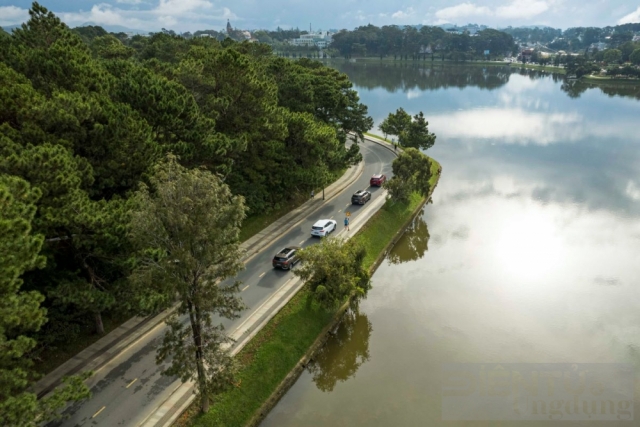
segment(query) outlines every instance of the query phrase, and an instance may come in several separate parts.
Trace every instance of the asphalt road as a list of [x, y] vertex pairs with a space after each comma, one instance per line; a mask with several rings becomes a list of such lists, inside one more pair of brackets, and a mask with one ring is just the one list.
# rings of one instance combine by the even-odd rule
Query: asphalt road
[[[69, 418], [60, 422], [50, 423], [49, 426], [137, 426], [165, 400], [180, 383], [179, 379], [161, 375], [164, 365], [155, 365], [156, 349], [161, 341], [166, 326], [162, 323], [100, 369], [89, 381], [93, 396], [90, 400], [68, 407], [64, 412]], [[258, 307], [292, 276], [292, 272], [272, 269], [271, 260], [279, 250], [289, 245], [305, 247], [319, 242], [319, 238], [311, 237], [310, 232], [313, 223], [320, 219], [333, 219], [337, 221], [339, 231], [343, 226], [345, 211], [350, 211], [353, 220], [364, 206], [351, 205], [350, 198], [355, 191], [370, 188], [373, 200], [383, 192], [379, 187], [369, 188], [369, 177], [378, 172], [391, 176], [391, 163], [395, 156], [387, 149], [371, 142], [360, 143], [360, 147], [365, 163], [364, 172], [358, 180], [330, 202], [316, 211], [297, 226], [283, 234], [263, 251], [252, 258], [236, 279], [242, 282], [240, 294], [248, 308], [239, 319], [232, 321], [222, 318], [221, 322], [230, 334]], [[315, 197], [322, 197], [321, 193]]]

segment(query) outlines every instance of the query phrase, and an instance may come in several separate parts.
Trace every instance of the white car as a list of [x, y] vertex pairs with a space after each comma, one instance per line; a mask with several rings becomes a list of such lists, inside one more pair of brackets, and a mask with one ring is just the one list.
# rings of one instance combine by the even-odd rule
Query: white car
[[337, 221], [328, 219], [324, 219], [318, 221], [312, 226], [311, 235], [319, 237], [324, 237], [326, 236], [337, 228]]

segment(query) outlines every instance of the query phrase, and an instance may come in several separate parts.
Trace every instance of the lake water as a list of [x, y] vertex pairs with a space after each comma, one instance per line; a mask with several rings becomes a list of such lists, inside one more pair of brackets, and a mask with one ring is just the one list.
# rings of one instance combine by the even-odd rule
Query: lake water
[[348, 74], [377, 124], [400, 106], [413, 115], [422, 110], [438, 140], [428, 154], [442, 163], [443, 174], [432, 200], [374, 275], [373, 288], [357, 313], [350, 313], [336, 335], [264, 421], [262, 426], [539, 426], [560, 425], [618, 426], [640, 425], [638, 376], [640, 356], [640, 85], [596, 87], [537, 72], [497, 67], [432, 65], [428, 63], [409, 66], [351, 63], [332, 64]]

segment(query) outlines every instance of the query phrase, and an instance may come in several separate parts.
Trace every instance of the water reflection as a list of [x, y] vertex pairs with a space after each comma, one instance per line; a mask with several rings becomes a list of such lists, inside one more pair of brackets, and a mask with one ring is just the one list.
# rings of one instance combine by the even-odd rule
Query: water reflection
[[345, 315], [336, 333], [320, 351], [306, 369], [311, 373], [312, 378], [318, 389], [324, 392], [331, 392], [338, 382], [343, 382], [353, 377], [362, 364], [369, 360], [369, 341], [373, 328], [367, 316], [358, 310], [349, 310]]
[[582, 80], [567, 80], [562, 83], [561, 90], [566, 93], [570, 98], [578, 98], [589, 89], [598, 89], [611, 97], [618, 96], [627, 97], [631, 97], [636, 99], [640, 99], [640, 83], [631, 82], [623, 83], [609, 83], [605, 81], [597, 84]]
[[336, 61], [331, 61], [330, 65], [349, 75], [350, 79], [356, 86], [369, 90], [379, 88], [383, 88], [390, 92], [403, 91], [408, 99], [413, 99], [424, 95], [423, 92], [450, 88], [476, 87], [482, 89], [494, 90], [505, 86], [513, 75], [523, 76], [532, 81], [549, 78], [558, 83], [562, 83], [560, 89], [571, 98], [578, 98], [589, 89], [600, 91], [608, 95], [640, 99], [640, 82], [629, 82], [624, 84], [604, 82], [595, 83], [584, 80], [565, 80], [565, 75], [530, 69], [497, 65], [489, 66], [430, 62], [389, 63], [363, 62], [359, 63]]
[[430, 236], [427, 225], [423, 217], [424, 208], [418, 215], [407, 229], [403, 235], [389, 253], [386, 260], [393, 264], [399, 264], [417, 260], [423, 257], [428, 248], [428, 244]]
[[423, 91], [455, 87], [462, 88], [473, 86], [485, 89], [494, 89], [505, 85], [509, 80], [509, 75], [513, 72], [507, 67], [468, 67], [445, 64], [432, 63], [428, 61], [420, 64], [392, 63], [354, 63], [346, 62], [330, 63], [342, 72], [348, 74], [351, 80], [356, 86], [368, 89], [381, 87], [392, 93], [399, 90], [406, 91], [409, 99], [418, 95]]

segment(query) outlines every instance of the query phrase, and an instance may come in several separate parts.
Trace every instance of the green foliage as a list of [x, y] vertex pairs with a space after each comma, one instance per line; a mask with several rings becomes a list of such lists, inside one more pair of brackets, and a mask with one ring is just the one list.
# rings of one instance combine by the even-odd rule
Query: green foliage
[[418, 30], [411, 26], [400, 27], [395, 25], [379, 27], [370, 25], [358, 27], [352, 31], [343, 30], [333, 36], [331, 48], [336, 49], [340, 55], [348, 58], [354, 56], [372, 56], [381, 58], [393, 55], [394, 59], [426, 60], [428, 54], [437, 51], [441, 54], [445, 54], [452, 59], [461, 60], [475, 58], [485, 58], [484, 51], [489, 50], [491, 55], [502, 55], [509, 54], [517, 49], [512, 36], [503, 31], [487, 29], [478, 32], [472, 37], [469, 33], [457, 34], [446, 31], [439, 27], [423, 26]]
[[593, 71], [599, 69], [594, 64], [588, 63], [583, 55], [569, 55], [566, 60], [565, 64], [565, 68], [567, 75], [574, 75], [579, 78], [592, 72]]
[[107, 36], [108, 32], [104, 28], [100, 26], [84, 26], [80, 27], [76, 27], [71, 30], [80, 36], [85, 43], [89, 44], [95, 39], [99, 37]]
[[631, 62], [635, 65], [640, 65], [640, 48], [636, 48], [638, 49], [633, 50], [629, 57], [630, 62]]
[[346, 301], [349, 296], [353, 296], [355, 302], [365, 297], [371, 287], [369, 271], [363, 266], [363, 261], [366, 255], [366, 250], [364, 246], [352, 243], [336, 238], [325, 239], [319, 244], [308, 247], [300, 251], [301, 266], [293, 272], [306, 282], [305, 286], [309, 288], [313, 297], [318, 303], [327, 308], [332, 308]]
[[106, 34], [98, 37], [92, 38], [89, 44], [94, 56], [106, 59], [127, 59], [132, 57], [135, 53], [135, 49], [125, 46], [119, 39], [112, 35]]
[[[237, 295], [239, 283], [218, 286], [218, 282], [236, 275], [243, 267], [239, 245], [240, 225], [246, 214], [242, 196], [232, 196], [230, 190], [217, 176], [200, 169], [187, 169], [179, 165], [175, 156], [170, 155], [165, 163], [158, 166], [151, 180], [151, 189], [145, 186], [137, 193], [131, 223], [131, 239], [137, 249], [136, 266], [131, 277], [142, 313], [151, 313], [169, 306], [177, 297], [179, 305], [175, 315], [167, 321], [169, 328], [159, 349], [157, 359], [159, 364], [166, 360], [171, 362], [165, 374], [178, 376], [184, 381], [195, 379], [202, 402], [202, 411], [207, 412], [209, 395], [219, 393], [232, 384], [233, 368], [231, 359], [222, 346], [231, 340], [224, 334], [222, 326], [212, 326], [211, 314], [215, 314], [228, 318], [236, 318], [244, 307]], [[189, 325], [183, 325], [178, 316], [189, 315]]]
[[392, 162], [393, 175], [392, 179], [385, 182], [384, 186], [389, 192], [390, 198], [395, 201], [407, 201], [409, 197], [412, 193], [416, 192], [425, 197], [429, 194], [431, 187], [432, 168], [430, 159], [415, 148], [407, 148]]
[[395, 113], [389, 113], [388, 117], [384, 119], [382, 123], [379, 126], [379, 130], [385, 134], [398, 136], [407, 131], [411, 122], [411, 116], [402, 108], [398, 108]]
[[428, 131], [428, 123], [421, 111], [412, 118], [404, 109], [400, 108], [394, 113], [390, 113], [379, 126], [380, 131], [386, 134], [398, 136], [398, 141], [401, 146], [406, 147], [411, 147], [426, 150], [434, 145], [436, 136]]
[[408, 148], [415, 148], [425, 150], [433, 146], [435, 142], [436, 136], [428, 131], [428, 123], [424, 117], [423, 113], [421, 111], [415, 115], [405, 131], [401, 132], [399, 136], [399, 142], [401, 146]]
[[35, 395], [28, 390], [33, 373], [33, 362], [26, 356], [36, 345], [36, 341], [27, 334], [39, 330], [46, 320], [45, 311], [40, 305], [45, 298], [36, 291], [25, 292], [21, 290], [23, 283], [21, 276], [25, 271], [44, 267], [45, 257], [39, 254], [44, 239], [42, 235], [33, 235], [31, 223], [36, 213], [35, 203], [40, 196], [40, 190], [31, 188], [27, 182], [19, 178], [0, 174], [0, 267], [0, 378], [0, 421], [1, 425], [24, 426], [35, 426], [39, 422], [57, 418], [57, 411], [69, 401], [87, 398], [89, 394], [87, 387], [82, 382], [83, 376], [70, 379], [67, 386], [45, 399], [38, 401]]
[[603, 60], [608, 63], [619, 63], [622, 58], [622, 53], [620, 50], [616, 49], [608, 49], [604, 51], [604, 53]]

